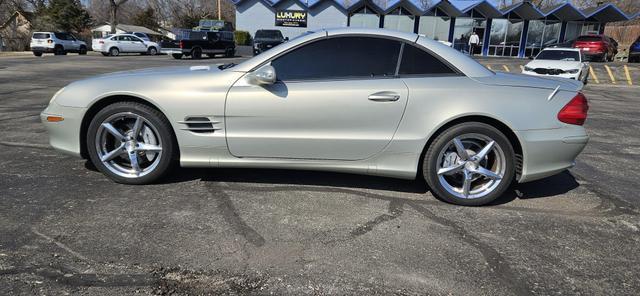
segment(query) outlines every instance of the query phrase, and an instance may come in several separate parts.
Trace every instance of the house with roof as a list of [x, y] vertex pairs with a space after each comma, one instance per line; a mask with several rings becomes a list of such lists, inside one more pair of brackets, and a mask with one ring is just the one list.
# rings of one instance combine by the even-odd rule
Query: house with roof
[[31, 21], [33, 14], [29, 12], [17, 11], [11, 15], [9, 19], [0, 25], [0, 51], [19, 51], [28, 50], [29, 45], [31, 38]]
[[[116, 33], [121, 34], [119, 33], [135, 32], [140, 33], [144, 33], [151, 37], [152, 36], [163, 36], [164, 34], [150, 29], [145, 27], [141, 26], [122, 24], [116, 24]], [[91, 29], [92, 37], [97, 38], [101, 38], [111, 34], [111, 23], [106, 23], [102, 25]]]
[[[420, 34], [433, 39], [447, 41], [453, 43], [454, 48], [465, 51], [469, 48], [464, 44], [473, 31], [480, 36], [481, 45], [474, 53], [486, 56], [500, 56], [521, 57], [535, 55], [543, 48], [552, 44], [562, 44], [573, 40], [580, 35], [589, 34], [602, 34], [607, 23], [629, 20], [640, 17], [640, 14], [629, 15], [610, 2], [595, 7], [580, 9], [568, 2], [542, 9], [536, 6], [529, 0], [525, 0], [499, 10], [490, 0], [434, 0], [425, 5], [420, 0], [391, 0], [383, 1], [361, 0], [234, 0], [236, 7], [236, 29], [248, 31], [253, 36], [258, 29], [280, 29], [285, 37], [293, 38], [304, 32], [325, 28], [348, 27], [359, 27], [382, 28]], [[285, 22], [277, 22], [275, 17], [301, 11], [306, 17], [305, 21]]]

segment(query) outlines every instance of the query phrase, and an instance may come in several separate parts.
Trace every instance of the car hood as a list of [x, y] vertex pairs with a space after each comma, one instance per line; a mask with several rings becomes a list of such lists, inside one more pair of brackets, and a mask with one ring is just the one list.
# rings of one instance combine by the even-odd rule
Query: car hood
[[522, 87], [539, 88], [553, 90], [559, 87], [559, 90], [572, 91], [580, 91], [584, 85], [579, 81], [559, 77], [543, 76], [533, 76], [522, 74], [516, 74], [497, 72], [494, 76], [474, 78], [474, 80], [484, 84], [500, 86]]
[[532, 68], [556, 69], [566, 70], [577, 69], [581, 69], [581, 62], [577, 61], [570, 61], [550, 60], [535, 60], [530, 62], [525, 66]]
[[160, 93], [181, 92], [206, 92], [215, 87], [227, 88], [243, 74], [231, 71], [221, 71], [214, 65], [209, 66], [173, 67], [155, 68], [118, 72], [101, 75], [71, 83], [61, 90], [57, 95], [56, 103], [63, 106], [76, 107], [86, 107], [94, 101], [103, 97], [115, 95], [129, 95], [144, 98], [151, 98], [156, 96]]

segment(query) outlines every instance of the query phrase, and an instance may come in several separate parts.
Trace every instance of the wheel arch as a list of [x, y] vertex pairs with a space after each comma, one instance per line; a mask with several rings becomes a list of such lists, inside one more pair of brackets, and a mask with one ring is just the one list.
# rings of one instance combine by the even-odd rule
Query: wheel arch
[[431, 134], [423, 148], [419, 161], [418, 170], [418, 174], [422, 174], [422, 166], [424, 161], [424, 157], [428, 149], [437, 136], [449, 128], [455, 125], [467, 122], [478, 122], [487, 124], [497, 129], [505, 135], [511, 144], [514, 150], [516, 158], [516, 169], [515, 176], [516, 180], [520, 179], [522, 173], [523, 161], [523, 149], [521, 141], [512, 129], [505, 123], [495, 118], [484, 115], [465, 115], [460, 117], [454, 118], [442, 124], [436, 131]]
[[[101, 98], [92, 103], [87, 110], [84, 115], [81, 122], [79, 139], [80, 141], [80, 154], [83, 159], [88, 159], [88, 152], [86, 144], [88, 129], [92, 119], [100, 110], [109, 105], [120, 102], [136, 102], [147, 106], [157, 110], [159, 112], [166, 117], [165, 112], [160, 108], [149, 100], [138, 96], [127, 94], [115, 94]], [[171, 133], [177, 144], [177, 139], [174, 131], [172, 127]], [[180, 153], [178, 147], [178, 154]]]

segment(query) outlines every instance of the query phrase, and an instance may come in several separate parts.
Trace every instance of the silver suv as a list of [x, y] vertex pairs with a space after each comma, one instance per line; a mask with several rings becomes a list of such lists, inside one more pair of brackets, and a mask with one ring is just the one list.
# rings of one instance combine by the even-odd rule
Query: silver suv
[[43, 53], [53, 53], [56, 55], [65, 55], [69, 52], [77, 53], [84, 56], [87, 52], [87, 46], [85, 42], [77, 39], [72, 35], [68, 33], [58, 32], [34, 32], [31, 41], [30, 46], [32, 51], [35, 56], [42, 56]]

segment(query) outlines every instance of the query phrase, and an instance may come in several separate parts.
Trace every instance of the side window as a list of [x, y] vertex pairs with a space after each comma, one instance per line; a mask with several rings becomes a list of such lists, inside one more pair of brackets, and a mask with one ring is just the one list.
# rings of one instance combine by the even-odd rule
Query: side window
[[140, 39], [135, 37], [130, 37], [132, 41], [139, 42], [144, 42]]
[[286, 81], [297, 80], [312, 80], [338, 78], [346, 78], [381, 77], [394, 76], [401, 45], [400, 41], [371, 37], [359, 37], [349, 36], [324, 39], [303, 46], [281, 56], [272, 61], [271, 65], [275, 68], [278, 79]]
[[452, 74], [456, 74], [456, 72], [447, 65], [431, 54], [415, 46], [409, 44], [405, 44], [401, 64], [399, 70], [399, 75], [429, 75]]

